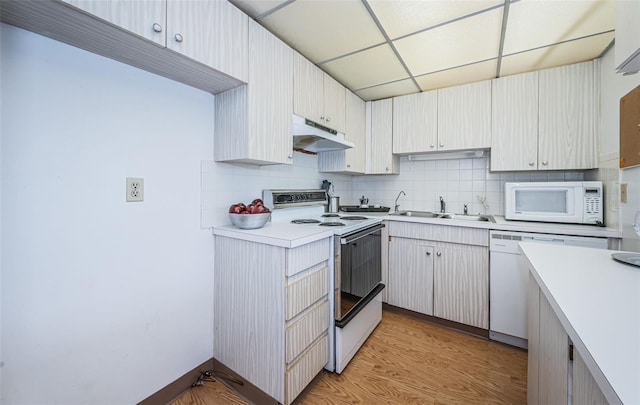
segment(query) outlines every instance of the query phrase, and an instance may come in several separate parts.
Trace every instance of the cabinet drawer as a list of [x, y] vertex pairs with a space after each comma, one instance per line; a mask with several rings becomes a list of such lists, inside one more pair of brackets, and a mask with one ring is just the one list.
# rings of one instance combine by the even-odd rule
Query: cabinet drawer
[[328, 260], [331, 252], [330, 245], [332, 238], [326, 238], [287, 250], [286, 257], [286, 275], [291, 276], [296, 274], [303, 270], [311, 267], [323, 261]]
[[307, 348], [312, 342], [326, 331], [329, 326], [329, 307], [328, 300], [326, 299], [319, 303], [300, 319], [287, 327], [285, 340], [286, 344], [286, 363], [288, 364]]
[[296, 281], [286, 286], [286, 320], [289, 320], [310, 306], [328, 293], [328, 274], [329, 270], [327, 264], [323, 262], [323, 265], [313, 270], [308, 274]]
[[325, 334], [286, 372], [285, 381], [286, 404], [290, 404], [304, 389], [322, 369], [328, 361], [328, 336]]

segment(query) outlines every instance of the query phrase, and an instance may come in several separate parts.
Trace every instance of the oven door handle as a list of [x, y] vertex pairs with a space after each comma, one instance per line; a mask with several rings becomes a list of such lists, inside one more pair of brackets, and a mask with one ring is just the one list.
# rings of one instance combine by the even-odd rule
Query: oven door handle
[[351, 243], [362, 238], [374, 233], [386, 226], [381, 223], [373, 226], [347, 236], [340, 239], [340, 242], [342, 245]]

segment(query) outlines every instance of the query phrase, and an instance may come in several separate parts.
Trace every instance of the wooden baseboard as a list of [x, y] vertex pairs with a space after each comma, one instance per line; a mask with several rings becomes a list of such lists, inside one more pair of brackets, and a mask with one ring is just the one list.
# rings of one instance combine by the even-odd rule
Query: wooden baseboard
[[188, 390], [201, 374], [203, 372], [214, 368], [214, 359], [212, 358], [204, 362], [200, 365], [185, 374], [155, 393], [138, 403], [138, 405], [163, 405], [170, 404]]
[[255, 386], [221, 362], [214, 358], [213, 360], [214, 364], [213, 370], [217, 379], [251, 404], [262, 405], [277, 405], [279, 402]]
[[203, 372], [213, 370], [213, 377], [247, 401], [252, 404], [261, 405], [277, 405], [278, 402], [229, 368], [214, 358], [211, 358], [200, 365], [137, 404], [138, 405], [165, 405], [170, 404], [191, 388], [193, 384]]
[[388, 311], [422, 320], [434, 324], [442, 326], [485, 339], [489, 339], [489, 330], [484, 329], [436, 317], [401, 308], [385, 303], [383, 303], [383, 309]]

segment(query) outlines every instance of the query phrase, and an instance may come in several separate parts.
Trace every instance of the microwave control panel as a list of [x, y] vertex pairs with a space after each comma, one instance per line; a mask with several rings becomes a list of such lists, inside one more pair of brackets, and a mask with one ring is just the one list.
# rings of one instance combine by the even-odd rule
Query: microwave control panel
[[600, 207], [602, 206], [602, 202], [601, 189], [599, 188], [585, 188], [584, 192], [585, 214], [596, 214], [596, 215], [600, 213]]

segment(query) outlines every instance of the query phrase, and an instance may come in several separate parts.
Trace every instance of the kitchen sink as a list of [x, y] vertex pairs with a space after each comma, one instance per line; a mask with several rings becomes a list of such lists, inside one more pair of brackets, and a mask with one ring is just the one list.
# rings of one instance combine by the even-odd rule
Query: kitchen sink
[[442, 213], [423, 211], [400, 211], [398, 212], [390, 213], [390, 215], [413, 217], [429, 218], [444, 219], [451, 219], [467, 221], [489, 222], [496, 223], [492, 216], [486, 215], [469, 215], [450, 213]]

